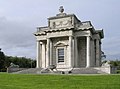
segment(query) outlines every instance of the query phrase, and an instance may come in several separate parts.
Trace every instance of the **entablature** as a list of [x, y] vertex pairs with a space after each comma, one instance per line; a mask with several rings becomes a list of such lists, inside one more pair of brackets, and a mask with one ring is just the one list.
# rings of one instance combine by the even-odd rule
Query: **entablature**
[[[56, 37], [71, 36], [69, 35], [74, 36], [87, 36], [96, 37], [100, 39], [104, 38], [104, 35], [103, 30], [95, 30], [93, 25], [92, 25], [90, 21], [86, 21], [82, 22], [73, 14], [69, 14], [63, 13], [64, 10], [62, 6], [60, 9], [60, 13], [53, 17], [48, 18], [48, 26], [42, 27], [37, 27], [37, 32], [34, 33], [34, 34], [37, 38], [44, 39], [52, 37]], [[99, 37], [96, 36], [98, 35]], [[71, 32], [73, 33], [70, 33]]]
[[76, 37], [87, 36], [92, 36], [91, 32], [89, 30], [87, 31], [78, 31], [74, 32], [74, 36]]
[[64, 31], [62, 32], [66, 31], [73, 30], [75, 29], [71, 26], [72, 27], [65, 27], [57, 29], [48, 29], [50, 28], [46, 29], [43, 29], [39, 30], [33, 34], [36, 36], [46, 35], [48, 33], [60, 32]]

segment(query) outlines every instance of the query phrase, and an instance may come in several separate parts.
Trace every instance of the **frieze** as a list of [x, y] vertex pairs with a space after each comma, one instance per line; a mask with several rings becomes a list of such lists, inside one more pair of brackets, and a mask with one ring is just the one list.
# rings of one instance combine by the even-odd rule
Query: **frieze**
[[71, 26], [72, 25], [72, 21], [70, 20], [66, 20], [64, 21], [60, 21], [52, 22], [52, 28], [56, 28], [63, 27]]

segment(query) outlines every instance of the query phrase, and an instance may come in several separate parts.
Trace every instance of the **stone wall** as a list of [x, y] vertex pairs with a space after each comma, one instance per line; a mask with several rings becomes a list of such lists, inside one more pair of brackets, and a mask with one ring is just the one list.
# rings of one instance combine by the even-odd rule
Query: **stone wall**
[[116, 74], [117, 67], [116, 69], [116, 67], [108, 66], [104, 66], [100, 67], [95, 67], [93, 68], [99, 70], [99, 73], [103, 74], [102, 73], [112, 74]]
[[9, 73], [21, 71], [29, 68], [13, 68], [9, 67], [8, 69], [7, 67], [7, 72]]

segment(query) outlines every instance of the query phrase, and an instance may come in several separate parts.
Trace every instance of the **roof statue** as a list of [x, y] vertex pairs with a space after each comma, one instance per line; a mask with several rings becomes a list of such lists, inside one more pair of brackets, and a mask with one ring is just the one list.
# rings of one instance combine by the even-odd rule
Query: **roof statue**
[[60, 13], [56, 15], [59, 16], [65, 16], [67, 14], [63, 12], [65, 11], [64, 10], [63, 6], [60, 6], [59, 11]]
[[64, 11], [63, 5], [62, 7], [61, 5], [59, 9], [60, 13], [63, 13]]

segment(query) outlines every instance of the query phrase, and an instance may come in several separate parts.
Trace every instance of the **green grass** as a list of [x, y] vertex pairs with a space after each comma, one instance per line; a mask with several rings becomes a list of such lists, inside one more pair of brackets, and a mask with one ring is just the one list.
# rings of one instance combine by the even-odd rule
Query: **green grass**
[[28, 74], [30, 75], [16, 74], [12, 74], [0, 73], [0, 89], [120, 89], [120, 75], [32, 75]]

